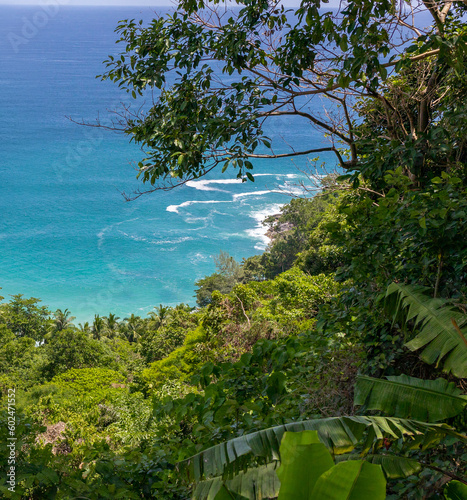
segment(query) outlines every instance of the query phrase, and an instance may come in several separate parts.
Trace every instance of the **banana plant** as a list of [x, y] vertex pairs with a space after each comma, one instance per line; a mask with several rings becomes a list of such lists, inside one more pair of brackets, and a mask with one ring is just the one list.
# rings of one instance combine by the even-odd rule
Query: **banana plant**
[[[379, 443], [386, 439], [407, 441], [407, 445], [412, 450], [438, 443], [448, 435], [467, 441], [467, 437], [457, 433], [444, 423], [427, 423], [398, 418], [371, 416], [353, 416], [351, 417], [332, 417], [291, 423], [266, 429], [232, 439], [209, 448], [179, 464], [179, 470], [185, 472], [189, 480], [197, 484], [193, 498], [197, 500], [214, 499], [219, 494], [241, 495], [239, 499], [257, 500], [277, 498], [279, 484], [277, 479], [276, 470], [281, 462], [283, 450], [281, 446], [285, 435], [310, 431], [315, 431], [319, 441], [337, 462], [362, 460], [380, 466], [385, 476], [391, 478], [406, 477], [419, 471], [421, 467], [419, 463], [406, 457], [376, 454]], [[238, 498], [234, 496], [225, 498]]]
[[[179, 465], [197, 485], [193, 498], [199, 500], [247, 499], [256, 500], [275, 498], [279, 495], [279, 500], [379, 498], [379, 489], [365, 497], [367, 484], [382, 485], [374, 467], [378, 467], [382, 478], [402, 478], [419, 472], [423, 466], [411, 458], [381, 452], [381, 443], [388, 441], [402, 441], [405, 451], [436, 446], [448, 435], [467, 443], [467, 437], [441, 421], [463, 413], [467, 404], [467, 397], [453, 383], [443, 379], [425, 380], [402, 375], [380, 379], [364, 376], [358, 377], [355, 392], [355, 404], [363, 406], [365, 410], [379, 410], [391, 416], [363, 416], [335, 417], [290, 423], [235, 438], [202, 451]], [[421, 357], [427, 362], [442, 364], [444, 371], [460, 376], [467, 376], [467, 342], [461, 327], [467, 324], [466, 316], [446, 306], [445, 300], [428, 298], [425, 287], [393, 285], [388, 288], [388, 308], [396, 320], [403, 322], [413, 321], [420, 331], [406, 346], [414, 351], [422, 348]], [[465, 482], [451, 481], [445, 491], [446, 498], [456, 500], [465, 492]], [[355, 497], [352, 490], [345, 491], [345, 477], [352, 478], [352, 483], [362, 488]]]
[[[310, 500], [317, 499], [340, 500], [384, 500], [386, 493], [386, 480], [380, 465], [373, 464], [363, 460], [351, 460], [335, 464], [331, 453], [319, 439], [317, 431], [304, 431], [302, 432], [286, 432], [282, 439], [280, 448], [281, 462], [279, 468], [274, 464], [253, 469], [224, 482], [220, 479], [200, 484], [192, 497], [196, 500], [222, 500], [226, 499], [247, 500], [273, 498], [278, 496], [278, 500]], [[280, 483], [274, 477], [279, 478]]]
[[467, 500], [467, 485], [464, 484], [458, 481], [454, 480], [449, 482], [445, 488], [444, 493], [446, 500]]
[[397, 417], [407, 418], [425, 422], [438, 422], [459, 415], [467, 405], [467, 396], [453, 383], [441, 378], [434, 380], [424, 380], [404, 375], [399, 376], [389, 376], [385, 379], [377, 379], [366, 376], [357, 377], [354, 404], [363, 406], [368, 410], [379, 410]]
[[421, 350], [420, 356], [426, 363], [441, 366], [444, 371], [460, 378], [467, 378], [467, 329], [463, 328], [467, 323], [467, 315], [463, 314], [448, 304], [445, 300], [438, 298], [431, 298], [428, 294], [431, 289], [417, 285], [404, 285], [393, 283], [388, 288], [386, 295], [386, 306], [389, 314], [393, 317], [394, 321], [398, 321], [404, 326], [412, 320], [414, 328], [420, 329], [415, 337], [405, 344], [410, 350], [415, 351]]

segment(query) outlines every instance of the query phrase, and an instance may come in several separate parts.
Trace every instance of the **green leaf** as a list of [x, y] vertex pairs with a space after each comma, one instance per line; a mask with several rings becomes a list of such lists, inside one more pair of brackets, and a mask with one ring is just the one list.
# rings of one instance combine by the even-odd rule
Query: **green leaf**
[[240, 495], [240, 498], [244, 498], [250, 500], [259, 500], [273, 498], [277, 497], [280, 487], [280, 482], [277, 476], [276, 471], [277, 463], [275, 462], [267, 465], [249, 469], [245, 472], [241, 472], [232, 479], [223, 481], [221, 476], [198, 483], [193, 495], [193, 500], [211, 500], [215, 498], [223, 486], [232, 494]]
[[444, 495], [447, 500], [467, 500], [467, 485], [455, 480], [449, 482], [446, 487], [444, 491]]
[[282, 485], [280, 491], [279, 500], [287, 500], [308, 498], [318, 479], [323, 473], [334, 466], [334, 463], [331, 455], [327, 448], [320, 442], [316, 431], [304, 431], [299, 433], [286, 432], [283, 437], [280, 448], [281, 461], [281, 465], [277, 471], [278, 476]]
[[318, 480], [309, 500], [319, 499], [334, 500], [384, 500], [386, 497], [386, 481], [380, 465], [371, 464], [365, 461], [346, 461], [338, 464], [323, 474]]
[[[420, 463], [413, 459], [402, 456], [379, 453], [377, 454], [371, 454], [364, 456], [365, 460], [371, 463], [381, 465], [386, 478], [396, 479], [399, 478], [406, 478], [419, 472], [422, 467]], [[352, 454], [354, 455], [341, 455], [336, 458], [338, 462], [346, 460], [358, 459], [362, 458], [358, 455]]]
[[392, 416], [407, 418], [428, 422], [437, 422], [457, 415], [462, 412], [467, 403], [467, 398], [453, 383], [441, 378], [434, 380], [424, 380], [404, 375], [399, 376], [389, 376], [386, 380], [363, 376], [358, 376], [355, 391], [355, 405], [363, 405], [369, 410], [380, 410]]
[[389, 313], [393, 315], [395, 321], [413, 322], [420, 331], [416, 337], [405, 345], [413, 351], [423, 349], [420, 356], [426, 363], [441, 365], [444, 372], [452, 373], [459, 378], [467, 378], [467, 342], [465, 329], [461, 329], [467, 322], [467, 316], [448, 306], [444, 300], [431, 298], [426, 294], [432, 291], [425, 287], [414, 285], [404, 285], [393, 283], [387, 288], [387, 306]]
[[297, 432], [308, 430], [317, 430], [320, 441], [325, 444], [333, 455], [350, 453], [362, 439], [365, 431], [369, 429], [373, 432], [373, 439], [382, 439], [386, 436], [393, 439], [399, 439], [408, 436], [419, 444], [438, 440], [447, 435], [454, 435], [460, 439], [466, 439], [444, 424], [431, 424], [395, 418], [356, 416], [352, 417], [334, 417], [295, 422], [266, 429], [238, 437], [211, 447], [180, 463], [179, 468], [187, 470], [190, 477], [196, 481], [204, 477], [208, 478], [221, 475], [227, 472], [232, 473], [244, 470], [253, 457], [258, 457], [269, 462], [280, 459], [279, 450], [282, 437], [286, 431]]
[[246, 176], [251, 182], [255, 182], [255, 180], [253, 176], [250, 172], [246, 172]]
[[243, 498], [231, 492], [224, 486], [226, 485], [222, 485], [219, 491], [214, 498], [214, 500], [240, 500]]
[[228, 469], [233, 472], [242, 470], [244, 462], [248, 460], [248, 456], [262, 457], [270, 461], [280, 459], [279, 449], [283, 434], [287, 431], [297, 432], [307, 430], [317, 430], [321, 441], [334, 453], [346, 453], [352, 450], [361, 438], [367, 425], [364, 417], [337, 417], [301, 422], [296, 422], [270, 428], [235, 438], [207, 449], [184, 461], [179, 466], [187, 468], [192, 478], [197, 481], [202, 477], [209, 477], [222, 474]]

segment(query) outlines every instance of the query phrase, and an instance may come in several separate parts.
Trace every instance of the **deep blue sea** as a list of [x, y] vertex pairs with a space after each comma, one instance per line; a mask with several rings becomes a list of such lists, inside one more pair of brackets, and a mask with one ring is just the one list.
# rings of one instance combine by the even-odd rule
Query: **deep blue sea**
[[[303, 176], [299, 169], [307, 166], [307, 160], [260, 160], [255, 162], [256, 183], [238, 183], [232, 171], [212, 173], [206, 178], [169, 192], [157, 192], [127, 204], [121, 194], [141, 187], [131, 163], [142, 158], [142, 152], [123, 135], [76, 125], [66, 118], [109, 121], [108, 110], [130, 100], [114, 85], [95, 78], [104, 71], [102, 62], [108, 55], [117, 53], [115, 28], [119, 20], [129, 18], [150, 19], [154, 12], [148, 8], [102, 8], [61, 6], [56, 9], [26, 6], [0, 6], [0, 278], [1, 296], [19, 293], [40, 298], [51, 310], [69, 308], [78, 321], [91, 320], [95, 312], [106, 316], [110, 311], [123, 318], [133, 313], [144, 315], [158, 304], [173, 305], [182, 302], [194, 305], [194, 281], [216, 270], [212, 257], [224, 249], [238, 260], [262, 252], [268, 243], [261, 222], [268, 214], [277, 213], [281, 205], [291, 199], [280, 190], [292, 191]], [[328, 145], [319, 133], [301, 121], [282, 120], [268, 130], [277, 143], [276, 152], [286, 151], [287, 145], [310, 148]]]

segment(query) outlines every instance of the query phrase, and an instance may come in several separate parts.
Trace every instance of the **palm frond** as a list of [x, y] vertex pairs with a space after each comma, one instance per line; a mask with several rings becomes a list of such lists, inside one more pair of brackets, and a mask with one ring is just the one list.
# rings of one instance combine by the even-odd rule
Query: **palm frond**
[[404, 375], [399, 376], [390, 376], [385, 379], [377, 379], [366, 376], [358, 376], [355, 391], [355, 404], [364, 406], [367, 410], [380, 410], [396, 417], [412, 419], [427, 422], [438, 422], [457, 415], [462, 412], [467, 403], [467, 398], [453, 383], [441, 378], [434, 380], [424, 380]]
[[420, 330], [417, 336], [405, 345], [413, 351], [423, 349], [420, 356], [428, 364], [442, 365], [443, 372], [451, 373], [460, 378], [467, 378], [467, 330], [460, 328], [467, 324], [467, 316], [448, 306], [444, 300], [431, 298], [427, 294], [428, 288], [417, 285], [404, 285], [393, 283], [387, 289], [387, 308], [396, 320], [402, 313], [405, 317], [405, 321], [413, 321]]

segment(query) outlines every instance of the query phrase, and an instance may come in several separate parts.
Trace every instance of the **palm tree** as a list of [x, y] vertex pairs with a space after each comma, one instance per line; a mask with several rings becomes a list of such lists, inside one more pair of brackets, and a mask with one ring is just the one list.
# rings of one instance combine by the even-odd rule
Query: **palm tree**
[[54, 335], [68, 328], [76, 328], [72, 322], [76, 318], [73, 317], [68, 309], [65, 309], [63, 312], [61, 309], [57, 309], [53, 314], [53, 318], [47, 321], [49, 322], [48, 332], [44, 336], [44, 343], [48, 343]]
[[73, 317], [75, 316], [71, 316], [71, 312], [66, 308], [63, 312], [60, 308], [55, 311], [54, 316], [53, 322], [54, 321], [53, 327], [55, 332], [61, 331], [67, 328], [74, 327], [73, 320], [77, 318]]
[[147, 314], [150, 316], [150, 325], [156, 330], [163, 325], [164, 321], [165, 323], [168, 318], [172, 308], [161, 304], [158, 307], [154, 307], [154, 310]]
[[100, 340], [103, 333], [105, 324], [103, 319], [98, 315], [96, 314], [92, 325], [91, 330], [92, 333], [94, 338]]
[[89, 322], [85, 322], [84, 324], [80, 323], [78, 325], [79, 330], [84, 333], [91, 333], [91, 328], [89, 324]]
[[105, 325], [106, 335], [110, 338], [114, 338], [119, 335], [118, 334], [118, 325], [119, 327], [118, 320], [121, 319], [114, 314], [110, 313], [109, 313], [108, 317], [103, 319], [105, 319]]
[[127, 339], [130, 343], [137, 342], [140, 337], [141, 337], [141, 333], [143, 329], [143, 320], [138, 316], [133, 313], [130, 317], [124, 318], [122, 328], [123, 333]]

